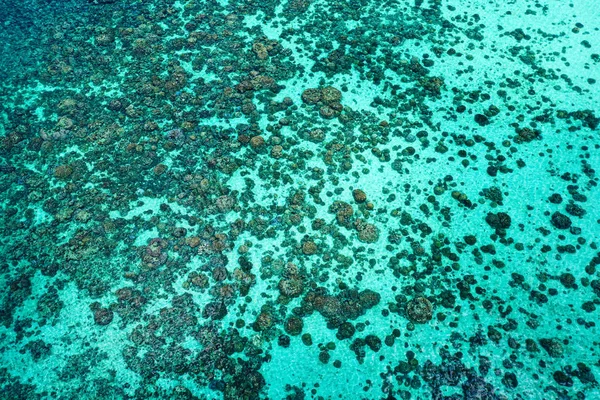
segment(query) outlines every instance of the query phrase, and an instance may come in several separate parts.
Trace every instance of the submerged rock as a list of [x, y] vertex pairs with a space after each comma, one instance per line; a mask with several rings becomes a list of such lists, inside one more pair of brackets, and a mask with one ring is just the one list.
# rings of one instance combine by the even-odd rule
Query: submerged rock
[[562, 343], [557, 339], [551, 338], [549, 339], [543, 338], [539, 340], [540, 344], [545, 351], [552, 357], [561, 357], [564, 355], [564, 351]]
[[557, 211], [557, 212], [553, 213], [551, 218], [551, 222], [554, 227], [561, 230], [568, 229], [571, 227], [572, 223], [571, 219], [567, 216]]
[[292, 297], [297, 297], [303, 293], [304, 288], [304, 284], [302, 280], [298, 278], [292, 278], [288, 279], [283, 279], [279, 282], [278, 286], [280, 293], [284, 296], [294, 298]]
[[416, 323], [425, 323], [431, 320], [433, 315], [433, 306], [429, 300], [424, 297], [420, 296], [416, 297], [408, 302], [406, 308], [406, 313], [410, 320]]
[[287, 333], [292, 336], [296, 336], [302, 333], [303, 328], [304, 324], [302, 319], [298, 317], [293, 316], [289, 318], [288, 318], [285, 323], [284, 328]]
[[112, 322], [114, 315], [112, 311], [108, 309], [104, 308], [99, 308], [94, 311], [94, 321], [97, 325], [101, 325], [101, 326], [110, 324]]
[[488, 213], [485, 220], [488, 224], [495, 229], [500, 229], [504, 230], [510, 228], [512, 220], [510, 216], [506, 213], [502, 212], [496, 213]]

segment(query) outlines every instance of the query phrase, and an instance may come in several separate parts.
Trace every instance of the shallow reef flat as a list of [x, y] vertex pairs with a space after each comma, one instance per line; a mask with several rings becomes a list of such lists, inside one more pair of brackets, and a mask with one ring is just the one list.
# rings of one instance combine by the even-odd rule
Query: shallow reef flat
[[445, 399], [600, 399], [600, 194], [598, 170], [600, 166], [600, 7], [596, 0], [539, 1], [431, 0], [177, 0], [4, 0], [0, 5], [0, 400], [41, 399]]

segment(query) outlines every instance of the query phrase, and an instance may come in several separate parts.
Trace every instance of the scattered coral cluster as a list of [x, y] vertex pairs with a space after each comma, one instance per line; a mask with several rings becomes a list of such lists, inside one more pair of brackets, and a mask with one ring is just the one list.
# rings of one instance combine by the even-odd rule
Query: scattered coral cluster
[[501, 5], [478, 1], [320, 0], [139, 0], [27, 0], [0, 4], [0, 274], [0, 397], [8, 399], [309, 399], [436, 399], [599, 398], [600, 356], [600, 254], [599, 123], [600, 33], [592, 1], [552, 4], [521, 0]]

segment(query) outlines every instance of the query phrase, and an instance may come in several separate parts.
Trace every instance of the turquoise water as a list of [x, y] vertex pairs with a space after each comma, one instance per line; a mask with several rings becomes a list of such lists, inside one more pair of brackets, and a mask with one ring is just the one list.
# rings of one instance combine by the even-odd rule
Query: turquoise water
[[0, 399], [600, 399], [600, 249], [600, 192], [596, 170], [600, 167], [600, 49], [600, 3], [594, 0], [536, 2], [320, 0], [255, 1], [9, 0], [0, 3], [0, 283]]

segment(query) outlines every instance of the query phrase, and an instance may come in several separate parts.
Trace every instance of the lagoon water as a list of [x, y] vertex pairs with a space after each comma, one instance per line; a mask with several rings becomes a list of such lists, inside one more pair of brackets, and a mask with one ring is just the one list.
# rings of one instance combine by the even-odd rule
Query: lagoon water
[[0, 12], [0, 399], [600, 399], [600, 193], [598, 171], [600, 164], [600, 3], [595, 0], [488, 0], [262, 0], [2, 0]]

